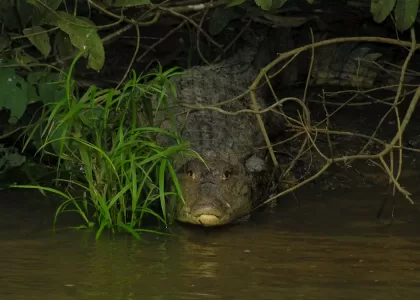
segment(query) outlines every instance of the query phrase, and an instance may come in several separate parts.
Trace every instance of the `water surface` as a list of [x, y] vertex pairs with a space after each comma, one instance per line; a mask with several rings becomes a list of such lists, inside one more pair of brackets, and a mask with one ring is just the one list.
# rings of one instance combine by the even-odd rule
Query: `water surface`
[[[285, 198], [272, 213], [259, 214], [248, 223], [214, 230], [176, 226], [172, 237], [148, 236], [141, 242], [129, 236], [112, 237], [104, 234], [100, 241], [95, 241], [94, 233], [83, 231], [65, 231], [51, 232], [52, 210], [26, 206], [25, 197], [37, 197], [33, 191], [0, 193], [0, 300], [32, 299], [36, 300], [99, 299], [241, 299], [245, 300], [270, 299], [420, 299], [420, 214], [418, 205], [408, 205], [405, 199], [397, 197], [394, 224], [390, 224], [391, 208], [389, 204], [382, 219], [376, 219], [376, 213], [387, 192], [384, 187], [329, 192], [319, 191], [309, 188], [296, 193], [300, 206], [291, 197]], [[411, 189], [414, 200], [420, 194], [415, 185]]]

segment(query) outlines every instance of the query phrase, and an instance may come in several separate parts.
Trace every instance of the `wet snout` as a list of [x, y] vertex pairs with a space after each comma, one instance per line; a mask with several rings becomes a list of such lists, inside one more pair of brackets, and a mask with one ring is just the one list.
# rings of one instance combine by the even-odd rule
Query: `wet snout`
[[199, 199], [195, 202], [191, 208], [191, 214], [196, 218], [197, 222], [204, 226], [213, 226], [222, 225], [228, 217], [229, 213], [229, 204], [225, 202], [216, 185], [211, 183], [206, 183], [201, 186]]

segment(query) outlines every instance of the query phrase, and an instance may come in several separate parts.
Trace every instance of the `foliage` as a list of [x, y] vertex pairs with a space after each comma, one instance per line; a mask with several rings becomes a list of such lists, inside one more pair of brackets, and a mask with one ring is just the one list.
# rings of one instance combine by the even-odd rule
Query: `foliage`
[[371, 0], [371, 12], [375, 21], [379, 23], [383, 22], [391, 13], [393, 9], [394, 10], [396, 25], [399, 31], [403, 31], [407, 30], [412, 26], [416, 19], [418, 14], [419, 6], [419, 0]]
[[20, 76], [16, 74], [15, 69], [5, 68], [0, 68], [0, 109], [4, 108], [10, 110], [11, 114], [8, 122], [12, 124], [21, 118], [25, 111], [28, 100], [28, 93], [29, 91], [27, 82]]
[[15, 124], [23, 115], [26, 110], [28, 104], [35, 102], [53, 103], [64, 95], [64, 89], [57, 85], [60, 81], [61, 74], [57, 72], [49, 72], [43, 68], [32, 72], [25, 78], [17, 74], [15, 68], [5, 68], [11, 65], [8, 61], [0, 62], [0, 110], [3, 108], [10, 110], [10, 117], [8, 121], [11, 124]]
[[[394, 10], [395, 19], [398, 30], [403, 31], [407, 30], [412, 26], [416, 19], [418, 14], [419, 6], [419, 0], [371, 0], [371, 12], [374, 20], [379, 23], [383, 22]], [[271, 10], [280, 8], [289, 0], [255, 0], [255, 3], [263, 10]], [[242, 4], [244, 1], [231, 0], [228, 7], [230, 7]], [[314, 2], [311, 0], [307, 0], [307, 2], [312, 4]]]
[[[35, 64], [52, 55], [64, 60], [73, 57], [79, 51], [85, 51], [88, 67], [99, 72], [103, 68], [105, 60], [104, 39], [100, 37], [99, 30], [114, 25], [98, 26], [83, 12], [77, 12], [78, 5], [74, 5], [73, 12], [60, 0], [35, 0], [21, 1], [9, 0], [0, 2], [0, 18], [6, 31], [0, 36], [0, 51], [8, 55], [10, 61], [25, 67], [29, 64]], [[232, 21], [243, 17], [264, 18], [275, 26], [295, 27], [300, 26], [308, 21], [311, 17], [283, 15], [279, 10], [292, 1], [282, 0], [255, 0], [251, 1], [239, 0], [226, 0], [216, 4], [210, 19], [210, 33], [214, 35], [220, 33]], [[419, 0], [371, 0], [370, 10], [375, 21], [381, 23], [394, 12], [396, 26], [401, 32], [409, 29], [415, 21], [419, 7]], [[103, 2], [103, 6], [90, 6], [119, 19], [115, 25], [122, 21], [135, 22], [122, 16], [118, 17], [111, 11], [123, 7], [127, 9], [134, 7], [138, 9], [159, 11], [160, 7], [166, 11], [171, 11], [170, 4], [165, 3], [157, 5], [152, 4], [149, 0], [108, 0]], [[39, 53], [29, 52], [30, 48], [21, 46], [26, 38]], [[148, 13], [144, 13], [137, 22], [141, 22]], [[181, 9], [188, 9], [195, 10], [194, 6], [189, 6]], [[313, 1], [307, 0], [310, 5]]]
[[[3, 23], [6, 29], [11, 31], [20, 30], [44, 57], [50, 56], [52, 48], [50, 39], [53, 37], [55, 41], [55, 47], [59, 52], [65, 49], [68, 53], [69, 49], [78, 49], [85, 52], [88, 57], [88, 67], [98, 71], [103, 67], [105, 57], [103, 45], [97, 31], [95, 24], [87, 18], [74, 15], [65, 11], [57, 10], [63, 2], [60, 0], [32, 0], [28, 1], [2, 1], [0, 4], [0, 19]], [[29, 62], [34, 63], [38, 63], [37, 59], [32, 57], [22, 49], [18, 51], [14, 50], [14, 60], [24, 65]], [[20, 38], [15, 36], [8, 37], [3, 37], [0, 45], [0, 49], [5, 48], [13, 41]], [[21, 24], [15, 21], [21, 19]], [[70, 39], [70, 43], [67, 42], [66, 38]]]
[[283, 6], [287, 1], [288, 0], [255, 0], [255, 3], [264, 10], [267, 10], [279, 8]]
[[[27, 185], [14, 185], [14, 187], [39, 189], [55, 193], [65, 198], [56, 213], [55, 223], [58, 215], [65, 212], [78, 212], [85, 222], [82, 228], [98, 226], [97, 239], [105, 228], [109, 228], [112, 232], [126, 230], [139, 239], [139, 232], [148, 231], [141, 226], [145, 216], [150, 215], [167, 225], [166, 196], [179, 196], [182, 200], [182, 193], [179, 187], [176, 176], [171, 164], [171, 159], [182, 152], [188, 154], [188, 145], [180, 140], [177, 136], [158, 128], [148, 126], [139, 123], [137, 107], [142, 107], [142, 103], [155, 97], [164, 106], [168, 95], [167, 91], [174, 91], [169, 78], [179, 73], [172, 69], [165, 72], [160, 71], [133, 78], [121, 89], [101, 89], [91, 86], [84, 94], [79, 97], [71, 76], [77, 56], [66, 76], [65, 96], [54, 103], [46, 103], [44, 116], [32, 126], [27, 129], [28, 141], [37, 137], [35, 133], [41, 131], [42, 144], [39, 150], [58, 156], [57, 182], [74, 187], [82, 191], [81, 195], [77, 196], [70, 192], [45, 186]], [[171, 135], [178, 143], [167, 148], [162, 148], [154, 142], [156, 133]], [[167, 191], [165, 177], [168, 173], [175, 186], [175, 191]], [[62, 169], [73, 171], [74, 178], [64, 178], [59, 174]], [[160, 204], [161, 214], [157, 213], [156, 202]], [[94, 212], [92, 221], [91, 207]]]
[[[77, 50], [86, 51], [88, 67], [98, 71], [102, 69], [105, 59], [105, 54], [102, 40], [98, 33], [99, 27], [91, 20], [76, 11], [72, 12], [59, 0], [39, 0], [17, 1], [8, 0], [0, 2], [0, 19], [8, 33], [19, 32], [24, 36], [18, 36], [14, 33], [0, 36], [0, 51], [10, 50], [12, 43], [26, 37], [44, 58], [54, 53], [61, 59], [75, 54]], [[252, 1], [238, 0], [221, 1], [216, 7], [211, 18], [210, 32], [214, 34], [220, 33], [230, 21], [244, 17], [263, 17], [277, 25], [289, 27], [299, 26], [309, 19], [305, 17], [283, 16], [277, 11], [291, 1], [285, 0], [256, 0]], [[419, 7], [419, 0], [371, 0], [370, 10], [375, 21], [381, 24], [393, 11], [397, 27], [401, 32], [409, 29], [415, 21]], [[159, 10], [160, 5], [154, 5], [148, 0], [108, 0], [103, 2], [102, 10], [124, 7], [129, 8], [133, 7]], [[23, 64], [39, 62], [36, 58], [29, 55], [22, 47], [12, 50], [11, 58]], [[235, 8], [237, 7], [243, 8], [239, 13]], [[314, 1], [307, 0], [310, 5]], [[14, 20], [21, 20], [20, 24]]]
[[9, 147], [6, 147], [2, 144], [0, 144], [0, 175], [5, 174], [8, 170], [12, 168], [21, 166], [26, 161], [26, 157], [19, 154], [17, 149]]
[[[286, 4], [289, 0], [254, 0], [255, 4], [261, 9], [257, 10], [248, 2], [243, 0], [230, 0], [225, 7], [218, 7], [214, 10], [211, 21], [209, 30], [213, 35], [221, 32], [231, 20], [239, 19], [244, 16], [253, 17], [263, 17], [273, 22], [278, 26], [291, 27], [298, 27], [310, 19], [306, 17], [283, 16], [275, 13]], [[419, 0], [371, 0], [370, 10], [373, 18], [377, 23], [381, 23], [394, 12], [397, 30], [404, 31], [410, 28], [416, 20], [419, 8]], [[244, 8], [246, 12], [243, 14], [239, 14], [235, 7], [239, 7]], [[307, 0], [308, 4], [312, 4], [314, 0]]]
[[[41, 102], [45, 107], [40, 120], [26, 130], [27, 138], [26, 143], [35, 142], [40, 151], [58, 156], [57, 181], [81, 188], [84, 192], [79, 196], [53, 188], [33, 185], [25, 187], [46, 190], [62, 195], [66, 200], [57, 212], [76, 211], [84, 218], [86, 227], [99, 226], [97, 238], [106, 227], [113, 231], [126, 230], [138, 237], [144, 215], [152, 215], [167, 225], [165, 198], [172, 195], [182, 197], [171, 162], [174, 156], [187, 151], [187, 145], [176, 136], [177, 144], [168, 148], [162, 148], [154, 142], [154, 135], [171, 133], [152, 127], [146, 126], [137, 119], [137, 108], [142, 107], [149, 119], [153, 114], [146, 101], [156, 97], [164, 105], [168, 90], [173, 89], [168, 79], [178, 73], [173, 69], [163, 72], [162, 70], [140, 77], [133, 76], [121, 89], [100, 89], [92, 86], [80, 96], [71, 75], [76, 61], [83, 55], [86, 59], [87, 67], [99, 72], [103, 69], [105, 62], [104, 42], [133, 27], [138, 30], [138, 42], [133, 61], [136, 57], [140, 41], [140, 28], [158, 21], [169, 14], [197, 26], [187, 13], [211, 8], [209, 30], [211, 35], [221, 34], [231, 21], [247, 18], [265, 22], [273, 26], [298, 27], [311, 19], [307, 16], [282, 14], [281, 9], [293, 2], [285, 0], [235, 0], [215, 1], [197, 5], [177, 5], [175, 0], [154, 4], [148, 0], [105, 0], [99, 5], [89, 1], [88, 10], [78, 8], [86, 4], [82, 1], [74, 1], [73, 6], [68, 5], [72, 1], [52, 0], [0, 0], [0, 21], [3, 25], [0, 40], [0, 109], [10, 110], [9, 124], [14, 124], [21, 118], [30, 103]], [[379, 23], [394, 16], [397, 29], [404, 31], [410, 28], [416, 21], [420, 0], [371, 0], [370, 10], [374, 20]], [[19, 159], [10, 151], [0, 148], [0, 169], [19, 165]], [[91, 17], [92, 11], [99, 12], [102, 16], [109, 17], [109, 22], [99, 27]], [[176, 191], [166, 192], [164, 173], [169, 173]], [[68, 179], [62, 176], [62, 170], [69, 170], [77, 177]], [[115, 31], [106, 36], [99, 35], [101, 30], [115, 27]], [[66, 62], [79, 54], [68, 71]], [[162, 215], [153, 206], [159, 204]], [[92, 222], [91, 207], [96, 213]], [[116, 27], [122, 23], [128, 25]], [[131, 8], [135, 13], [129, 14]]]

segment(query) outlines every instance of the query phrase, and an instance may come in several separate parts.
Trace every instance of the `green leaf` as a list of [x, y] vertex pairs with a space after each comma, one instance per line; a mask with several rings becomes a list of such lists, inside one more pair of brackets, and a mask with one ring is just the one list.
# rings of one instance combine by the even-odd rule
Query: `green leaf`
[[33, 5], [32, 25], [41, 25], [48, 22], [56, 17], [54, 13], [54, 12], [58, 9], [62, 2], [62, 0], [27, 0], [27, 2]]
[[56, 104], [65, 97], [65, 87], [63, 82], [63, 78], [61, 78], [59, 73], [55, 72], [51, 72], [47, 73], [42, 71], [37, 72], [33, 72], [29, 73], [26, 79], [28, 83], [28, 97], [30, 102], [41, 101], [46, 104], [54, 103]]
[[272, 0], [272, 4], [271, 8], [274, 9], [278, 9], [282, 7], [288, 0]]
[[227, 8], [217, 7], [213, 12], [213, 13], [210, 19], [209, 29], [209, 33], [212, 35], [216, 35], [220, 33], [228, 24], [231, 20], [237, 19], [241, 16], [232, 8]]
[[244, 0], [231, 0], [225, 7], [227, 8], [236, 6], [240, 5], [246, 1]]
[[98, 71], [103, 67], [105, 59], [105, 54], [102, 42], [93, 22], [88, 19], [71, 15], [62, 11], [58, 11], [57, 14], [60, 18], [54, 21], [53, 23], [69, 35], [71, 43], [77, 48], [81, 50], [88, 49], [88, 67]]
[[28, 84], [27, 92], [28, 102], [29, 103], [36, 102], [40, 100], [39, 96], [37, 92], [37, 80], [38, 74], [42, 74], [42, 72], [30, 72], [27, 77], [26, 80]]
[[65, 87], [57, 81], [61, 80], [60, 79], [57, 73], [49, 73], [41, 78], [38, 84], [39, 94], [40, 98], [43, 103], [57, 103], [65, 97]]
[[54, 43], [54, 47], [57, 52], [58, 56], [63, 59], [75, 55], [78, 50], [73, 46], [68, 35], [62, 31], [58, 31], [55, 37]]
[[48, 56], [51, 50], [50, 40], [48, 35], [46, 32], [46, 30], [39, 26], [33, 26], [35, 27], [24, 29], [23, 32], [24, 34], [39, 51], [46, 57]]
[[29, 22], [33, 14], [33, 11], [34, 7], [26, 0], [17, 0], [16, 3], [16, 8], [20, 17], [20, 21], [23, 28], [25, 28]]
[[141, 240], [141, 238], [139, 234], [131, 227], [127, 225], [122, 222], [119, 222], [119, 226], [120, 226], [128, 232], [132, 234], [137, 240]]
[[0, 68], [0, 109], [5, 108], [10, 110], [11, 114], [9, 120], [9, 124], [14, 124], [21, 118], [25, 111], [27, 106], [28, 101], [27, 94], [27, 84], [23, 78], [16, 74], [14, 69], [10, 68]]
[[164, 159], [162, 159], [159, 170], [159, 193], [161, 205], [161, 207], [163, 214], [165, 221], [166, 219], [166, 212], [165, 193], [165, 185], [164, 187], [165, 179], [165, 172], [167, 160], [165, 157]]
[[122, 7], [139, 6], [149, 4], [151, 4], [150, 0], [106, 0], [108, 1], [104, 1], [106, 5], [114, 7]]
[[400, 31], [404, 31], [410, 28], [414, 22], [417, 16], [419, 5], [419, 0], [397, 0], [396, 6], [395, 9], [395, 18], [397, 27]]
[[374, 21], [378, 23], [382, 23], [389, 15], [395, 6], [396, 0], [371, 0], [371, 5], [370, 10], [373, 16]]
[[1, 0], [0, 3], [0, 24], [4, 25], [7, 28], [11, 30], [20, 29], [21, 25], [16, 20], [20, 19], [19, 18], [14, 8], [14, 1], [8, 0]]
[[14, 59], [15, 61], [23, 66], [25, 66], [29, 64], [34, 64], [38, 63], [38, 60], [34, 57], [30, 55], [24, 51], [20, 49], [19, 49], [15, 51], [14, 55]]
[[255, 0], [255, 2], [261, 9], [266, 10], [270, 10], [272, 6], [273, 2], [272, 0]]
[[28, 85], [27, 93], [28, 103], [28, 104], [33, 103], [40, 101], [40, 99], [35, 86], [32, 85]]

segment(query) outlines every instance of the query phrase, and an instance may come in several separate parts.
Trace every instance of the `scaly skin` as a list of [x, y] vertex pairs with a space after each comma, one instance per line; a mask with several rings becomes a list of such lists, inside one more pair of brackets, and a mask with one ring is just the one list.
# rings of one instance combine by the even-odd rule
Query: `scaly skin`
[[[346, 43], [342, 44], [333, 44], [315, 49], [315, 58], [311, 76], [311, 84], [318, 85], [325, 85], [349, 87], [368, 89], [381, 85], [394, 85], [399, 83], [399, 76], [393, 77], [382, 70], [378, 65], [383, 65], [384, 61], [393, 61], [393, 53], [383, 46], [371, 43]], [[406, 77], [406, 84], [414, 78]], [[305, 78], [308, 73], [304, 73]]]
[[228, 224], [248, 214], [252, 207], [252, 200], [253, 179], [241, 163], [234, 165], [224, 161], [212, 160], [208, 170], [199, 160], [193, 160], [184, 165], [182, 170], [180, 170], [178, 180], [183, 189], [186, 205], [177, 205], [176, 215], [179, 221], [189, 223], [206, 226], [215, 226]]
[[[247, 47], [234, 56], [216, 65], [194, 67], [188, 70], [182, 75], [173, 79], [177, 89], [177, 96], [179, 105], [174, 107], [177, 128], [182, 128], [181, 133], [183, 139], [189, 141], [192, 149], [198, 152], [207, 164], [208, 168], [198, 159], [186, 158], [175, 163], [178, 178], [185, 201], [185, 205], [178, 199], [174, 204], [176, 219], [182, 222], [206, 226], [217, 226], [232, 223], [248, 214], [260, 196], [259, 187], [264, 181], [266, 171], [264, 161], [256, 156], [256, 147], [264, 145], [264, 140], [259, 128], [255, 115], [249, 114], [228, 115], [212, 110], [205, 109], [190, 110], [181, 104], [210, 106], [219, 102], [228, 100], [246, 91], [259, 71], [251, 65], [256, 53], [256, 48]], [[246, 97], [219, 107], [225, 110], [236, 111], [246, 108], [250, 108], [250, 98]], [[160, 136], [157, 141], [164, 146], [171, 143], [166, 137]], [[171, 123], [166, 119], [160, 126], [167, 130], [171, 130]]]
[[[175, 163], [178, 177], [185, 201], [185, 205], [180, 201], [172, 202], [176, 218], [182, 222], [208, 226], [217, 226], [232, 223], [247, 215], [257, 202], [264, 200], [263, 192], [269, 192], [267, 181], [269, 171], [255, 149], [265, 144], [254, 114], [227, 115], [214, 110], [205, 109], [191, 110], [182, 105], [209, 106], [228, 100], [245, 92], [258, 74], [258, 70], [253, 63], [256, 56], [258, 47], [247, 46], [231, 58], [214, 65], [193, 67], [180, 76], [173, 79], [177, 92], [178, 103], [173, 103], [176, 127], [181, 130], [182, 139], [191, 142], [191, 148], [200, 154], [207, 164], [208, 168], [197, 159], [185, 158]], [[366, 47], [334, 46], [317, 50], [312, 76], [321, 82], [328, 81], [337, 84], [344, 82], [351, 85], [371, 85], [375, 80], [377, 74], [364, 64], [358, 65], [352, 59], [359, 56], [375, 60], [381, 55], [377, 54], [367, 55], [370, 51]], [[244, 98], [218, 107], [228, 111], [236, 111], [250, 107], [250, 97]], [[172, 142], [162, 135], [157, 141], [166, 146]], [[164, 120], [160, 127], [171, 131], [171, 122]], [[265, 107], [264, 103], [259, 96], [259, 106]], [[329, 60], [319, 60], [329, 56]], [[355, 75], [363, 76], [363, 81]], [[263, 118], [268, 118], [263, 114]]]

